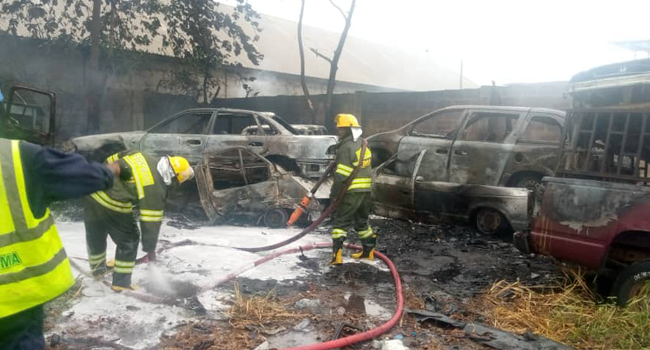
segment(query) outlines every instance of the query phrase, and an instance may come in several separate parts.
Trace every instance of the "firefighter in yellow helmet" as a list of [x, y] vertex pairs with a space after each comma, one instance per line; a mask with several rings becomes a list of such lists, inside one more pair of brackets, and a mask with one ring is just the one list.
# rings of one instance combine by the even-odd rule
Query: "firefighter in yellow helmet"
[[330, 265], [342, 265], [342, 248], [348, 232], [352, 228], [356, 231], [361, 241], [363, 248], [362, 252], [352, 254], [352, 258], [373, 260], [377, 236], [369, 225], [368, 220], [371, 208], [371, 190], [372, 186], [371, 169], [371, 150], [367, 147], [363, 156], [361, 155], [362, 145], [365, 141], [361, 138], [362, 130], [356, 118], [350, 114], [338, 114], [335, 119], [340, 142], [337, 146], [336, 155], [336, 168], [330, 199], [335, 199], [355, 168], [359, 167], [358, 171], [341, 202], [337, 210], [333, 213], [332, 224], [333, 255]]
[[146, 252], [149, 260], [155, 260], [155, 251], [163, 216], [164, 205], [170, 186], [174, 183], [180, 184], [194, 177], [194, 172], [186, 158], [175, 156], [157, 158], [139, 151], [125, 151], [110, 156], [106, 162], [119, 164], [120, 170], [120, 181], [116, 181], [110, 190], [95, 192], [84, 201], [84, 219], [89, 262], [93, 275], [99, 279], [107, 273], [106, 255], [107, 235], [117, 244], [113, 269], [113, 290], [135, 289], [131, 282], [132, 271], [135, 265], [140, 235], [136, 221], [136, 207], [139, 218], [143, 252]]

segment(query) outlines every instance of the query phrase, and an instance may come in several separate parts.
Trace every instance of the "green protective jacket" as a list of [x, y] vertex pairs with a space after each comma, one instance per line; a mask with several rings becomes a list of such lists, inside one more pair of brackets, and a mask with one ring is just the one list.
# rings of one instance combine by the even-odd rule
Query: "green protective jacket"
[[139, 215], [143, 252], [154, 252], [163, 218], [165, 201], [168, 193], [168, 189], [157, 169], [159, 159], [143, 152], [131, 150], [120, 152], [109, 157], [106, 163], [118, 162], [121, 170], [120, 181], [115, 181], [113, 187], [108, 190], [97, 192], [91, 195], [94, 200], [107, 209], [123, 213], [131, 213], [137, 207]]
[[[355, 143], [351, 136], [347, 136], [338, 144], [336, 154], [336, 169], [334, 175], [334, 181], [331, 190], [330, 199], [334, 200], [341, 189], [345, 184], [356, 166], [359, 165], [359, 161], [363, 140], [361, 137]], [[360, 168], [347, 191], [349, 192], [371, 192], [372, 186], [371, 161], [372, 157], [370, 148], [366, 147], [363, 161], [361, 163]]]

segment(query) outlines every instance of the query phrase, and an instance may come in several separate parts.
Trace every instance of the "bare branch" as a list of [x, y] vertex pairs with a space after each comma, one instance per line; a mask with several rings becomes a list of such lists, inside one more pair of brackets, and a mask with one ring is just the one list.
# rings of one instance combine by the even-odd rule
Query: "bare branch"
[[299, 50], [300, 60], [300, 71], [301, 85], [308, 107], [310, 111], [311, 123], [315, 125], [315, 110], [309, 91], [306, 81], [305, 74], [305, 61], [303, 44], [302, 35], [302, 26], [305, 4], [305, 0], [301, 0], [301, 7], [300, 14], [297, 31], [298, 39]]
[[332, 59], [331, 59], [326, 56], [325, 56], [319, 52], [314, 48], [310, 48], [310, 49], [316, 56], [321, 58], [325, 60], [331, 65], [333, 64]]
[[345, 12], [337, 5], [336, 4], [333, 0], [329, 0], [330, 4], [338, 10], [341, 14], [345, 20], [347, 20], [347, 16]]

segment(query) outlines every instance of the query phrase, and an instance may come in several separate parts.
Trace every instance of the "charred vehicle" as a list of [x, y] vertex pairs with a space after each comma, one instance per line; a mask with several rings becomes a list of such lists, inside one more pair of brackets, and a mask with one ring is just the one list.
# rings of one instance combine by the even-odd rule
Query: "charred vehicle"
[[[242, 221], [265, 225], [274, 228], [285, 226], [290, 215], [299, 201], [313, 186], [312, 182], [303, 178], [296, 176], [249, 149], [244, 147], [235, 147], [207, 155], [202, 165], [197, 167], [196, 176], [201, 204], [210, 220], [214, 223], [223, 223], [231, 221]], [[311, 201], [307, 209], [311, 212], [319, 212], [323, 208], [318, 200], [328, 200], [330, 184], [324, 184], [315, 195], [316, 200]]]
[[384, 163], [374, 169], [373, 192], [373, 212], [379, 215], [395, 218], [408, 218], [420, 221], [463, 221], [473, 223], [482, 233], [492, 234], [527, 228], [534, 203], [532, 192], [525, 189], [469, 184], [461, 184], [441, 181], [427, 180], [422, 174], [424, 161], [429, 150], [423, 150], [413, 155], [409, 152], [399, 152]]
[[273, 113], [231, 109], [204, 108], [187, 110], [172, 116], [144, 131], [129, 132], [84, 136], [72, 139], [70, 147], [93, 159], [101, 160], [118, 151], [125, 149], [137, 149], [160, 156], [170, 154], [174, 154], [186, 157], [192, 164], [200, 164], [205, 154], [211, 154], [234, 146], [246, 147], [264, 156], [285, 169], [308, 178], [317, 178], [324, 172], [327, 164], [334, 157], [326, 153], [328, 148], [337, 142], [336, 136], [299, 136], [292, 126]]
[[296, 130], [298, 134], [303, 135], [327, 135], [328, 133], [327, 129], [326, 127], [321, 125], [305, 124], [292, 124], [292, 127]]
[[562, 148], [556, 177], [544, 178], [540, 210], [532, 220], [530, 232], [515, 233], [515, 244], [521, 251], [551, 255], [559, 259], [576, 263], [596, 272], [600, 290], [614, 295], [622, 305], [639, 293], [650, 278], [650, 180], [650, 59], [601, 67], [576, 75], [572, 80], [570, 90], [575, 107], [568, 115], [566, 132], [567, 142]]
[[0, 137], [14, 139], [19, 139], [42, 145], [52, 145], [54, 141], [55, 115], [56, 105], [56, 95], [52, 92], [41, 89], [20, 84], [16, 84], [9, 89], [9, 93], [0, 104]]
[[377, 134], [367, 138], [373, 153], [373, 166], [379, 165], [398, 152], [407, 157], [417, 154], [421, 150], [427, 150], [422, 161], [419, 174], [426, 181], [482, 185], [535, 188], [544, 176], [552, 175], [557, 163], [557, 151], [560, 145], [565, 113], [561, 111], [538, 108], [487, 106], [453, 106], [432, 112], [396, 130]]

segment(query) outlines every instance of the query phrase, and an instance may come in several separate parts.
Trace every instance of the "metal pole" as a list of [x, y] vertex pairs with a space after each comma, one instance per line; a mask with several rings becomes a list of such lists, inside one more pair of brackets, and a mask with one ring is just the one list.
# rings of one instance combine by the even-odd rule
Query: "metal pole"
[[463, 88], [463, 60], [461, 57], [460, 66], [460, 78], [459, 89], [462, 90]]

